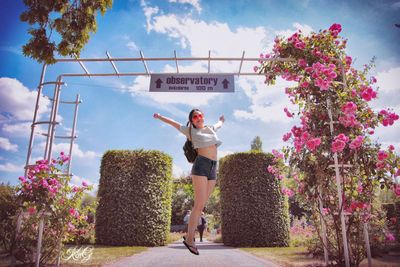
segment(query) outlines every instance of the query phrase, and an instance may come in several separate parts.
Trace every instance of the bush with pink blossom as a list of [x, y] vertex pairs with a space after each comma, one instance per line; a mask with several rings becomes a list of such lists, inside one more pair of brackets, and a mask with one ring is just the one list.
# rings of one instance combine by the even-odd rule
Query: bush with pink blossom
[[[321, 225], [321, 218], [327, 225], [328, 247], [330, 258], [340, 266], [344, 264], [344, 258], [338, 198], [335, 169], [333, 165], [336, 156], [340, 166], [339, 171], [342, 182], [342, 191], [343, 211], [346, 215], [348, 240], [351, 265], [356, 267], [365, 256], [364, 242], [362, 228], [364, 221], [376, 226], [381, 221], [383, 215], [379, 206], [373, 205], [377, 188], [383, 184], [400, 196], [400, 185], [396, 184], [395, 179], [400, 173], [400, 160], [392, 145], [387, 150], [373, 140], [374, 131], [380, 124], [386, 127], [394, 124], [400, 117], [391, 109], [386, 109], [376, 112], [370, 106], [370, 102], [377, 98], [379, 92], [375, 89], [376, 77], [368, 78], [368, 73], [373, 66], [373, 60], [360, 71], [352, 67], [352, 58], [346, 54], [346, 40], [339, 36], [342, 29], [341, 24], [333, 24], [330, 28], [307, 36], [298, 31], [289, 38], [276, 37], [272, 52], [267, 58], [276, 59], [284, 58], [290, 60], [262, 61], [257, 68], [258, 72], [265, 74], [265, 84], [274, 84], [278, 76], [288, 81], [294, 81], [297, 85], [284, 89], [291, 102], [299, 107], [298, 114], [292, 114], [285, 108], [288, 117], [293, 118], [299, 117], [300, 125], [293, 126], [290, 132], [285, 134], [282, 139], [289, 144], [282, 149], [285, 159], [279, 159], [267, 169], [279, 180], [284, 180], [282, 192], [299, 200], [311, 210], [314, 225]], [[385, 237], [384, 226], [373, 230], [374, 236]], [[321, 199], [326, 213], [320, 214], [319, 205]], [[380, 238], [377, 242], [385, 241]]]

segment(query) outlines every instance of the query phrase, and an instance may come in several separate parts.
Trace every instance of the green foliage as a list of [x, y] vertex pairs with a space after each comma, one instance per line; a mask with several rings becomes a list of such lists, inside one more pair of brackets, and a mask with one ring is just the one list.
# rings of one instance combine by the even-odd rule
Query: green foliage
[[169, 233], [171, 220], [172, 170], [172, 159], [168, 154], [153, 150], [148, 151], [140, 150], [111, 150], [104, 153], [101, 163], [101, 174], [98, 194], [99, 204], [96, 211], [96, 243], [104, 245], [153, 246], [164, 245]]
[[256, 151], [260, 151], [261, 153], [262, 149], [262, 142], [260, 137], [258, 136], [256, 136], [253, 140], [251, 144], [251, 150]]
[[191, 184], [191, 180], [184, 177], [182, 177], [174, 181], [172, 188], [172, 206], [171, 225], [180, 225], [184, 224], [183, 219], [186, 213], [186, 211], [191, 209], [193, 205], [194, 193], [193, 188]]
[[17, 198], [16, 192], [16, 188], [12, 186], [1, 183], [0, 186], [0, 219], [1, 217], [0, 226], [0, 246], [2, 250], [10, 252], [11, 248], [12, 238], [15, 234], [15, 221], [17, 212], [20, 205]]
[[[79, 56], [82, 49], [89, 40], [91, 33], [97, 31], [96, 16], [99, 10], [103, 16], [107, 9], [112, 7], [112, 0], [98, 0], [94, 1], [82, 0], [57, 0], [49, 1], [23, 0], [28, 9], [20, 15], [20, 20], [34, 27], [29, 28], [28, 32], [32, 36], [28, 43], [23, 46], [23, 54], [37, 60], [39, 62], [44, 62], [48, 64], [55, 63], [54, 51], [63, 56]], [[61, 40], [58, 44], [55, 40]]]
[[221, 207], [222, 233], [224, 244], [231, 246], [250, 246], [254, 247], [271, 246], [289, 246], [289, 220], [287, 199], [282, 194], [280, 190], [280, 182], [267, 172], [267, 166], [272, 165], [273, 155], [257, 152], [248, 152], [246, 153], [238, 153], [227, 156], [220, 160], [220, 165], [219, 172], [221, 192]]

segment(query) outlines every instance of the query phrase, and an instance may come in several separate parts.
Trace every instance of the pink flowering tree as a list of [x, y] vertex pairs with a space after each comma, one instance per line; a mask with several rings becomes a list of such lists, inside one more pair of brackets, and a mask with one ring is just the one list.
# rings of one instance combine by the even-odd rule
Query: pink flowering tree
[[[271, 61], [261, 61], [255, 70], [265, 74], [265, 84], [274, 84], [278, 75], [288, 81], [294, 81], [297, 85], [285, 90], [291, 102], [298, 107], [292, 111], [288, 108], [283, 109], [288, 118], [294, 118], [298, 115], [300, 123], [283, 135], [283, 140], [289, 144], [280, 151], [272, 151], [276, 158], [275, 165], [269, 167], [268, 171], [272, 173], [279, 179], [287, 180], [281, 191], [290, 197], [294, 195], [312, 212], [311, 218], [317, 226], [324, 222], [327, 227], [327, 247], [330, 259], [340, 266], [344, 265], [344, 257], [340, 219], [340, 210], [346, 214], [346, 229], [351, 265], [356, 267], [365, 256], [365, 251], [362, 227], [364, 222], [369, 222], [371, 241], [381, 241], [391, 233], [385, 233], [384, 216], [379, 205], [374, 205], [375, 194], [382, 184], [400, 196], [400, 185], [396, 185], [395, 178], [400, 175], [400, 161], [392, 145], [385, 149], [372, 140], [375, 128], [381, 125], [385, 128], [392, 125], [400, 118], [393, 110], [387, 109], [375, 111], [369, 106], [370, 101], [377, 98], [376, 79], [367, 75], [374, 62], [366, 66], [361, 71], [352, 67], [352, 58], [345, 51], [347, 41], [339, 36], [341, 25], [335, 24], [328, 29], [305, 37], [300, 31], [287, 38], [276, 38], [272, 53], [260, 56], [269, 59], [289, 58], [291, 60]], [[342, 179], [342, 207], [339, 207], [334, 160], [335, 154], [340, 165], [339, 172]], [[320, 227], [316, 227], [317, 233], [323, 243]], [[321, 200], [323, 205], [322, 212], [318, 204]]]
[[64, 164], [70, 159], [61, 152], [59, 159], [53, 159], [50, 163], [46, 160], [39, 160], [33, 165], [29, 166], [26, 176], [19, 177], [20, 183], [18, 187], [18, 199], [21, 206], [21, 211], [25, 212], [22, 221], [21, 230], [14, 241], [13, 248], [16, 252], [16, 259], [27, 264], [32, 261], [32, 256], [36, 250], [36, 245], [38, 232], [38, 228], [40, 217], [44, 216], [44, 228], [41, 259], [40, 260], [41, 264], [48, 263], [54, 263], [65, 242], [75, 240], [77, 236], [87, 235], [93, 225], [88, 221], [87, 214], [94, 211], [92, 206], [81, 208], [81, 202], [84, 192], [93, 188], [83, 181], [82, 186], [70, 185], [70, 176], [64, 174]]

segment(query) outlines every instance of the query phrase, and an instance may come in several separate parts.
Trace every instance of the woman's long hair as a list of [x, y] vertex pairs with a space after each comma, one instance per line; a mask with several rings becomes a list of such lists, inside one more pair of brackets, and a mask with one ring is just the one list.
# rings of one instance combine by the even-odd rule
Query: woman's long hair
[[193, 127], [196, 128], [194, 124], [193, 123], [192, 119], [194, 112], [202, 112], [201, 110], [197, 109], [192, 109], [190, 112], [188, 118], [189, 120], [187, 124], [188, 127], [191, 123]]

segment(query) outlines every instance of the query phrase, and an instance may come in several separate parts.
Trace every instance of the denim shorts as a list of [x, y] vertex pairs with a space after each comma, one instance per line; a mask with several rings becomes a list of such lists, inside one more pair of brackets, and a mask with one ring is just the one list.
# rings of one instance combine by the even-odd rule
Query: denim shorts
[[193, 164], [191, 172], [192, 175], [201, 176], [206, 176], [208, 180], [216, 180], [217, 166], [217, 161], [209, 159], [209, 158], [199, 155], [198, 154]]

